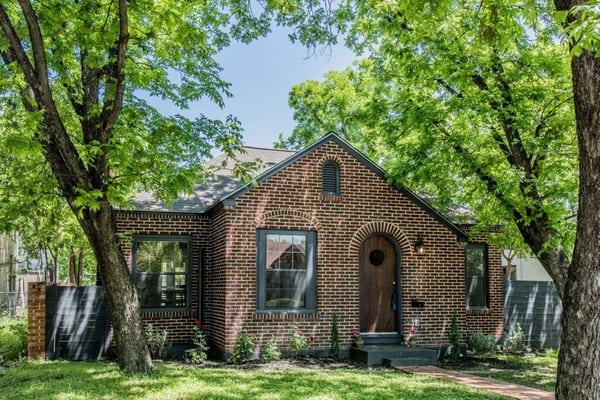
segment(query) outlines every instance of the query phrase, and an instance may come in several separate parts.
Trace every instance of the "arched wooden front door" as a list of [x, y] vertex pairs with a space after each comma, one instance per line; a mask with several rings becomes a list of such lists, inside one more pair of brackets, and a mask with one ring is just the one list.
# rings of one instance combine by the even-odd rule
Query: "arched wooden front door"
[[385, 237], [381, 235], [371, 235], [362, 243], [360, 251], [359, 281], [360, 301], [360, 331], [364, 333], [389, 333], [396, 332], [396, 321], [397, 311], [396, 274], [397, 261], [394, 245]]

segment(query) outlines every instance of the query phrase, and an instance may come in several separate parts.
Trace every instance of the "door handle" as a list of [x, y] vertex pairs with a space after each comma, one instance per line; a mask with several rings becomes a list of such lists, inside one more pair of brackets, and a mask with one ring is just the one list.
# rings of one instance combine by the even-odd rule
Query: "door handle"
[[391, 307], [392, 311], [396, 311], [397, 307], [397, 300], [396, 293], [395, 290], [392, 296], [391, 303]]

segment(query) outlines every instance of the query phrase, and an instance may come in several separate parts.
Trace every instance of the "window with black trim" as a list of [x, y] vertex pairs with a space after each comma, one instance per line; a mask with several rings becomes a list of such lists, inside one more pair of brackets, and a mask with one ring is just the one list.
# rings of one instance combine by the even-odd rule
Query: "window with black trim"
[[312, 231], [257, 230], [257, 276], [258, 280], [257, 291], [257, 310], [262, 311], [311, 311], [316, 308], [315, 287], [316, 234]]
[[186, 308], [189, 304], [189, 280], [191, 240], [187, 237], [171, 236], [134, 237], [132, 258], [134, 283], [136, 287], [141, 307], [149, 309]]
[[486, 308], [488, 305], [487, 280], [487, 249], [485, 245], [481, 244], [468, 244], [465, 249], [466, 284], [466, 305], [468, 309], [477, 309]]
[[330, 195], [339, 195], [339, 181], [340, 175], [339, 168], [338, 164], [334, 161], [327, 161], [323, 164], [322, 175], [322, 190], [323, 194]]

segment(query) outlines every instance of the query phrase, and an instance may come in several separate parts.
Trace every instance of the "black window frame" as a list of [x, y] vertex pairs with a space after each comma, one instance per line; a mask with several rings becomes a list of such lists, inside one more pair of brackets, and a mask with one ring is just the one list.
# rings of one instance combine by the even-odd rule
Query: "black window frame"
[[[186, 305], [183, 307], [164, 307], [144, 306], [140, 303], [141, 310], [145, 312], [168, 311], [187, 311], [192, 308], [191, 301], [191, 281], [192, 259], [192, 238], [188, 235], [134, 235], [132, 243], [132, 257], [131, 261], [132, 265], [132, 277], [134, 281], [134, 288], [136, 275], [138, 274], [136, 266], [137, 260], [137, 247], [138, 243], [143, 242], [163, 241], [168, 242], [186, 242], [188, 247], [188, 261], [185, 274], [186, 284]], [[181, 275], [182, 274], [166, 273], [165, 274]]]
[[[465, 306], [467, 310], [485, 310], [489, 309], [489, 273], [488, 250], [487, 244], [479, 243], [470, 243], [465, 246], [464, 255], [465, 288]], [[469, 292], [470, 278], [468, 275], [467, 256], [467, 252], [473, 249], [479, 249], [483, 251], [484, 275], [483, 277], [484, 287], [483, 293], [484, 297], [484, 305], [469, 305]]]
[[[309, 230], [257, 229], [256, 238], [256, 264], [257, 268], [256, 273], [256, 313], [313, 313], [317, 310], [316, 287], [317, 261], [317, 236], [315, 231]], [[306, 235], [307, 256], [307, 275], [311, 276], [306, 288], [304, 307], [266, 307], [266, 238], [268, 234]]]
[[[323, 163], [322, 168], [322, 172], [321, 176], [322, 180], [322, 193], [325, 195], [336, 196], [340, 196], [340, 166], [336, 161], [332, 160], [328, 160]], [[335, 169], [335, 190], [331, 191], [326, 190], [325, 183], [325, 168], [332, 165]]]

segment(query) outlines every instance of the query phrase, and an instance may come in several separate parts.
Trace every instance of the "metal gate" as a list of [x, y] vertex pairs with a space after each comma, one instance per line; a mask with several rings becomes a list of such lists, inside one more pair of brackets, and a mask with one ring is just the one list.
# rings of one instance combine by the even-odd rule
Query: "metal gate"
[[104, 288], [99, 286], [79, 287], [57, 286], [47, 286], [46, 291], [46, 358], [51, 359], [60, 358], [74, 360], [101, 359], [106, 353], [109, 343], [109, 321]]

